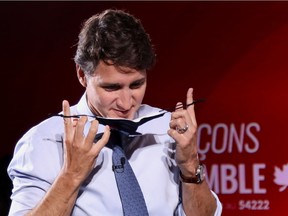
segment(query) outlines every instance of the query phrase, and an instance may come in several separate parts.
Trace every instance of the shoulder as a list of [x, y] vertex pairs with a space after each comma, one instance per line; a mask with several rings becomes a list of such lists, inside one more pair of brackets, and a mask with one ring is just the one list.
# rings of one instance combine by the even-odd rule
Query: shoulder
[[64, 131], [63, 121], [62, 117], [57, 116], [53, 116], [44, 120], [31, 128], [24, 134], [20, 140], [35, 139], [37, 138], [42, 139], [45, 137], [51, 136], [51, 134], [60, 133]]
[[[63, 134], [64, 130], [64, 125], [63, 118], [62, 116], [58, 116], [57, 113], [55, 114], [56, 115], [51, 115], [51, 116], [47, 118], [35, 125], [26, 132], [22, 138], [33, 137], [35, 138], [38, 137], [42, 139], [46, 137], [54, 136], [57, 134]], [[71, 115], [75, 115], [78, 114], [76, 105], [70, 107], [71, 113]], [[59, 112], [58, 114], [62, 114], [62, 112]]]
[[61, 167], [62, 161], [63, 150], [62, 146], [63, 140], [63, 121], [61, 117], [51, 117], [41, 122], [30, 129], [19, 139], [15, 147], [13, 157], [7, 170], [10, 178], [18, 177], [20, 172], [22, 176], [39, 178], [44, 179], [48, 182], [52, 182], [56, 178], [57, 174]]
[[64, 131], [63, 120], [62, 118], [57, 116], [53, 116], [43, 121], [29, 129], [17, 142], [15, 147], [14, 154], [25, 154], [23, 155], [30, 154], [41, 155], [40, 152], [44, 152], [50, 148], [56, 145], [62, 144], [62, 139]]

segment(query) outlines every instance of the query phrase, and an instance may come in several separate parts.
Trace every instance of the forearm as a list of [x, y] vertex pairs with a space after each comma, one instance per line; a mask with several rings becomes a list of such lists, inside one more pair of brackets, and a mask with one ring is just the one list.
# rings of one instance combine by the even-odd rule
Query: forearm
[[80, 183], [76, 182], [72, 179], [67, 176], [63, 175], [60, 174], [53, 184], [49, 190], [37, 206], [28, 213], [25, 215], [30, 216], [38, 215], [45, 216], [51, 215], [58, 216], [70, 215], [76, 200], [78, 192], [80, 187]]
[[217, 206], [216, 201], [206, 181], [204, 181], [200, 184], [186, 183], [182, 182], [182, 202], [185, 213], [188, 216], [213, 216], [215, 212]]

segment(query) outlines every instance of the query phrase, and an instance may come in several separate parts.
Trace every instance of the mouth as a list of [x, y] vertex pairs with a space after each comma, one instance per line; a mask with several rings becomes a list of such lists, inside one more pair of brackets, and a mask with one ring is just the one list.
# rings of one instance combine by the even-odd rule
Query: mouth
[[115, 115], [116, 113], [115, 117], [120, 118], [128, 119], [131, 118], [131, 109], [129, 110], [124, 110], [126, 111], [120, 110], [114, 110]]

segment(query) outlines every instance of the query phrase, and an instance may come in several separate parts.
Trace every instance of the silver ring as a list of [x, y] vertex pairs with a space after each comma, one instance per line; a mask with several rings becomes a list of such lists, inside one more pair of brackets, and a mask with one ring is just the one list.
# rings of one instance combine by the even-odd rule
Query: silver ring
[[189, 129], [187, 128], [189, 127], [187, 123], [186, 126], [183, 128], [176, 127], [176, 131], [180, 134], [186, 133], [185, 132]]

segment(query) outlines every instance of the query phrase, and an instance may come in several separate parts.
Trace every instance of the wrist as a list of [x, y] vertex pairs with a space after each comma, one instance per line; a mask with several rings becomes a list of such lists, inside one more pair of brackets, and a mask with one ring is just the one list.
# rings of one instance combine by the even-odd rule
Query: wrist
[[204, 165], [200, 163], [200, 164], [197, 165], [195, 169], [194, 174], [187, 176], [189, 175], [184, 175], [181, 171], [181, 169], [179, 173], [179, 178], [181, 182], [188, 183], [200, 184], [204, 181], [205, 177], [205, 172], [204, 168], [205, 169]]

